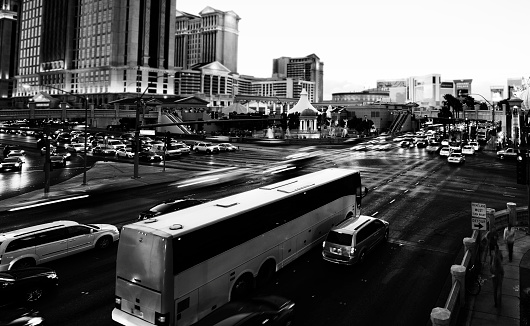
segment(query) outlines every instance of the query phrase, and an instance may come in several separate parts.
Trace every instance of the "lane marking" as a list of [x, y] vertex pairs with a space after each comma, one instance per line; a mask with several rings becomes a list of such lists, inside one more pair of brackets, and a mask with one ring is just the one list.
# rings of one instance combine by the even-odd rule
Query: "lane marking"
[[53, 204], [63, 202], [74, 200], [81, 199], [89, 197], [89, 195], [83, 195], [79, 196], [66, 198], [40, 203], [39, 203], [11, 209], [7, 210], [11, 212], [15, 211], [27, 209], [37, 207]]

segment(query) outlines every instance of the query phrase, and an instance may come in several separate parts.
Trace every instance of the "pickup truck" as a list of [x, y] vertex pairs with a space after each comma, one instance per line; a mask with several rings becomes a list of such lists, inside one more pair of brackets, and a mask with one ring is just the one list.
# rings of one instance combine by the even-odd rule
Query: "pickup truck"
[[497, 151], [497, 157], [500, 159], [514, 159], [516, 158], [518, 154], [517, 149], [512, 148], [508, 148], [503, 150]]

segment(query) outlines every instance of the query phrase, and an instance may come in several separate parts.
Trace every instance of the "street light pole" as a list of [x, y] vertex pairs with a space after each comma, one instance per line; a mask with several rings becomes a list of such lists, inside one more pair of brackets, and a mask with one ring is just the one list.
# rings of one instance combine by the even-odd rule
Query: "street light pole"
[[87, 179], [86, 175], [87, 169], [87, 150], [88, 142], [87, 144], [88, 138], [87, 130], [88, 128], [88, 101], [85, 97], [84, 99], [83, 104], [84, 105], [85, 113], [84, 144], [84, 155], [83, 176], [83, 181], [82, 185], [86, 185], [87, 183]]

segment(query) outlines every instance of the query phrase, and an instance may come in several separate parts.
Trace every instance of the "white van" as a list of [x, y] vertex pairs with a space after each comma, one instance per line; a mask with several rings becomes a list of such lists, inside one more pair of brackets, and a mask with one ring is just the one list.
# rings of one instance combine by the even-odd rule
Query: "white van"
[[154, 144], [151, 148], [150, 150], [162, 156], [163, 157], [168, 158], [181, 156], [181, 150], [176, 146], [172, 144], [171, 144], [166, 148], [165, 144]]
[[72, 221], [58, 221], [49, 223], [33, 226], [0, 234], [0, 271], [30, 267], [67, 256], [93, 248], [106, 248], [119, 239], [119, 231], [115, 226], [107, 224], [82, 224]]

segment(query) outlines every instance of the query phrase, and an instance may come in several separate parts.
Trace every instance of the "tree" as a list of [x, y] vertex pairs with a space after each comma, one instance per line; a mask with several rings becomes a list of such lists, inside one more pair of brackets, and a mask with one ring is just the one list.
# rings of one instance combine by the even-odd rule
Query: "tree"
[[452, 117], [458, 118], [459, 116], [459, 112], [463, 110], [462, 102], [461, 102], [451, 94], [446, 94], [443, 96], [444, 100], [442, 103], [444, 107], [445, 106], [452, 110], [452, 115], [448, 116], [442, 116], [446, 118], [453, 116]]

